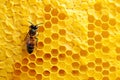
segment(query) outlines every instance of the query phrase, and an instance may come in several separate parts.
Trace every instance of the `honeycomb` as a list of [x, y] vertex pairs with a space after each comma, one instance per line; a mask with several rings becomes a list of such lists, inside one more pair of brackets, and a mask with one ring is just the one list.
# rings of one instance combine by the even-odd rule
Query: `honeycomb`
[[[120, 37], [120, 32], [119, 34], [120, 28], [120, 0], [0, 0], [1, 5], [0, 8], [0, 35], [1, 33], [0, 40], [0, 80], [120, 80]], [[38, 37], [37, 35], [38, 40], [37, 45], [32, 54], [29, 54], [26, 50], [25, 45], [26, 47], [26, 42], [25, 38], [29, 30], [29, 26], [30, 26], [29, 22], [36, 24], [43, 23], [39, 26], [38, 33]]]

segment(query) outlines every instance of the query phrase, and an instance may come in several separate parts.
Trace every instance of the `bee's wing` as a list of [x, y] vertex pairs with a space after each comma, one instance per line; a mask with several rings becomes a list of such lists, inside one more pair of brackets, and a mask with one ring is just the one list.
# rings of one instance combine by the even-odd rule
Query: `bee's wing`
[[29, 34], [28, 32], [24, 39], [24, 41], [28, 38]]

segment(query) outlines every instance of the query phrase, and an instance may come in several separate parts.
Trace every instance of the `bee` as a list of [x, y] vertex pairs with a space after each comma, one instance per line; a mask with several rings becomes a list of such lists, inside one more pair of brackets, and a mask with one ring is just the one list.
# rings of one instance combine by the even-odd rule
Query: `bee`
[[37, 46], [38, 38], [37, 39], [38, 32], [37, 34], [38, 26], [40, 24], [35, 25], [30, 22], [28, 22], [32, 24], [28, 27], [30, 28], [26, 37], [27, 37], [26, 43], [27, 51], [30, 55], [34, 50], [35, 46]]

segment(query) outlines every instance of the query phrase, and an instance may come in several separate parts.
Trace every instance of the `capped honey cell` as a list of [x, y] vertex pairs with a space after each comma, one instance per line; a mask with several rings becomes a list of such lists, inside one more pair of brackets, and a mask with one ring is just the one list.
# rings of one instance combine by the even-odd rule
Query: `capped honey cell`
[[59, 13], [58, 17], [60, 20], [64, 20], [66, 17], [67, 16], [63, 13]]
[[72, 75], [76, 76], [80, 76], [78, 75], [80, 74], [78, 70], [72, 70], [71, 74], [72, 72]]
[[109, 16], [105, 14], [106, 15], [102, 15], [101, 19], [103, 22], [107, 22], [109, 20]]
[[88, 15], [88, 21], [92, 23], [93, 23], [95, 19], [93, 15]]
[[102, 23], [101, 20], [95, 20], [95, 25], [97, 26], [101, 26]]
[[50, 20], [51, 16], [50, 14], [45, 14], [45, 18], [46, 20]]
[[94, 5], [94, 8], [96, 11], [100, 11], [102, 8], [102, 4], [100, 2], [96, 2]]
[[50, 4], [49, 4], [45, 6], [44, 9], [45, 12], [50, 12], [52, 7]]
[[35, 76], [37, 80], [42, 80], [42, 74], [38, 74]]
[[57, 17], [53, 17], [52, 16], [51, 21], [53, 24], [57, 24], [58, 22], [58, 21]]
[[42, 65], [44, 61], [43, 60], [42, 58], [37, 58], [36, 61], [37, 66], [38, 65]]
[[59, 73], [60, 76], [65, 76], [66, 74], [65, 70], [61, 69], [60, 69], [58, 73]]
[[87, 68], [94, 68], [95, 67], [95, 63], [93, 62], [88, 62], [87, 66], [89, 67]]
[[53, 49], [52, 48], [51, 53], [53, 56], [57, 56], [59, 51], [57, 50], [59, 49]]
[[36, 71], [34, 69], [30, 69], [28, 72], [30, 76], [35, 76], [36, 75]]
[[43, 57], [45, 61], [46, 60], [50, 60], [51, 56], [51, 54], [49, 53], [45, 53]]
[[23, 58], [22, 63], [23, 64], [27, 64], [29, 62], [28, 58]]
[[88, 80], [95, 80], [95, 78], [93, 77], [89, 77]]
[[35, 61], [36, 57], [34, 54], [30, 54], [32, 55], [29, 55], [29, 60], [31, 61]]
[[49, 70], [45, 70], [43, 73], [44, 76], [49, 76], [50, 75], [50, 71]]
[[26, 72], [30, 69], [26, 66], [22, 66], [21, 69], [23, 72]]
[[57, 16], [58, 14], [58, 9], [54, 8], [53, 8], [51, 12], [52, 16]]
[[21, 63], [17, 62], [16, 62], [14, 66], [16, 67], [14, 68], [20, 68], [21, 67]]
[[56, 66], [52, 66], [51, 69], [52, 72], [57, 72], [58, 71], [58, 67]]
[[48, 22], [45, 22], [45, 28], [51, 28], [52, 24], [50, 21], [46, 21]]
[[73, 68], [78, 69], [80, 66], [79, 62], [73, 62], [72, 65]]
[[80, 69], [79, 67], [80, 71], [84, 72], [88, 70], [87, 66], [85, 65], [80, 65]]
[[88, 52], [85, 50], [80, 50], [80, 55], [84, 57], [88, 55]]

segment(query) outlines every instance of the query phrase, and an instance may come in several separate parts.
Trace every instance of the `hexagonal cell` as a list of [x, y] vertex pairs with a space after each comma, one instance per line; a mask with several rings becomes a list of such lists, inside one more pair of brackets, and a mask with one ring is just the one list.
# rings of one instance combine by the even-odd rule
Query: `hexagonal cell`
[[37, 80], [42, 80], [42, 74], [38, 74], [35, 76]]
[[48, 37], [47, 36], [44, 40], [45, 44], [50, 44], [51, 43], [51, 39]]
[[15, 67], [16, 68], [20, 68], [21, 67], [21, 63], [17, 62], [16, 61], [14, 65]]
[[120, 53], [120, 47], [116, 47], [116, 52], [119, 53]]
[[119, 62], [120, 60], [120, 55], [117, 55], [116, 58]]
[[87, 43], [89, 44], [87, 45], [94, 45], [95, 41], [92, 39], [88, 39]]
[[50, 71], [49, 70], [45, 70], [43, 73], [44, 76], [49, 76], [50, 75]]
[[21, 71], [19, 70], [14, 70], [14, 74], [17, 76], [20, 76], [21, 75]]
[[88, 77], [88, 80], [95, 80], [95, 78], [93, 77]]
[[95, 34], [94, 31], [89, 31], [88, 34], [88, 38], [93, 38]]
[[103, 38], [108, 38], [109, 36], [109, 32], [107, 31], [102, 31], [101, 35], [102, 35]]
[[102, 39], [101, 35], [95, 35], [95, 41], [99, 41], [98, 42], [102, 40]]
[[102, 15], [101, 19], [103, 22], [107, 22], [109, 20], [109, 16], [105, 14], [103, 15]]
[[53, 40], [57, 40], [59, 37], [58, 33], [52, 33], [51, 37], [52, 37]]
[[80, 71], [84, 72], [88, 70], [87, 66], [85, 65], [80, 65], [80, 69], [79, 67]]
[[80, 66], [79, 62], [72, 62], [72, 66], [74, 69], [78, 69]]
[[93, 15], [88, 15], [88, 21], [92, 23], [93, 23], [95, 19]]
[[102, 71], [102, 67], [100, 66], [96, 66], [95, 69], [96, 71], [101, 72]]
[[74, 54], [73, 53], [72, 58], [76, 61], [80, 60], [80, 55], [78, 54]]
[[42, 49], [44, 46], [43, 42], [38, 42], [37, 47], [40, 49]]
[[45, 53], [43, 57], [45, 61], [46, 60], [50, 60], [51, 58], [51, 54], [49, 53]]
[[103, 77], [102, 80], [109, 80], [109, 77], [105, 76], [107, 77]]
[[109, 70], [112, 72], [116, 71], [116, 67], [115, 66], [111, 66]]
[[101, 49], [102, 47], [102, 43], [96, 43], [95, 46], [96, 49]]
[[101, 26], [101, 24], [102, 24], [100, 20], [95, 20], [95, 25], [97, 26]]
[[69, 57], [70, 56], [72, 55], [72, 51], [71, 50], [67, 50], [66, 53]]
[[86, 50], [82, 50], [82, 48], [80, 51], [80, 55], [84, 57], [88, 55], [88, 52]]
[[103, 30], [107, 30], [109, 27], [108, 23], [102, 23], [102, 28]]
[[88, 47], [88, 51], [91, 52], [95, 52], [95, 48], [93, 47]]
[[100, 58], [96, 58], [95, 61], [96, 64], [101, 64], [102, 63], [102, 59]]
[[46, 21], [48, 22], [45, 22], [45, 27], [47, 28], [51, 28], [52, 24], [50, 21]]
[[28, 64], [30, 68], [35, 68], [36, 66], [34, 62], [31, 62]]
[[44, 9], [45, 12], [50, 12], [51, 8], [51, 5], [49, 4], [45, 6]]
[[80, 74], [78, 70], [72, 70], [71, 74], [72, 72], [72, 75], [76, 76], [80, 76], [78, 75]]
[[58, 73], [59, 73], [60, 76], [65, 76], [66, 74], [65, 70], [61, 69], [60, 69]]
[[66, 17], [67, 16], [63, 13], [59, 13], [58, 17], [60, 20], [64, 20]]
[[110, 66], [109, 62], [103, 62], [102, 64], [103, 68], [109, 68]]
[[43, 56], [44, 53], [42, 49], [37, 49], [36, 56], [36, 57], [40, 57]]
[[58, 67], [56, 66], [52, 66], [51, 69], [52, 72], [57, 72], [58, 71]]
[[104, 53], [108, 53], [109, 51], [110, 50], [108, 46], [102, 46], [102, 50]]
[[28, 72], [30, 76], [35, 76], [36, 75], [36, 71], [34, 69], [30, 69]]
[[109, 73], [109, 71], [107, 70], [103, 70], [102, 73], [104, 75], [108, 75]]
[[94, 4], [94, 8], [96, 11], [100, 11], [102, 8], [102, 6], [100, 2], [98, 2]]
[[59, 29], [59, 34], [62, 35], [66, 35], [66, 30], [64, 29]]
[[51, 21], [53, 24], [57, 24], [58, 22], [58, 21], [57, 17], [53, 17], [52, 16]]
[[90, 68], [94, 68], [95, 67], [95, 63], [93, 62], [88, 62], [87, 66]]
[[44, 15], [46, 20], [50, 20], [51, 16], [50, 14], [46, 14]]
[[61, 53], [61, 55], [60, 53], [58, 57], [60, 61], [64, 61], [66, 57], [67, 56], [63, 53]]
[[36, 57], [35, 54], [33, 54], [29, 55], [30, 62], [31, 61], [35, 61]]
[[116, 77], [116, 79], [114, 80], [120, 80], [120, 77]]
[[120, 7], [118, 6], [117, 5], [116, 10], [119, 14], [120, 12]]
[[39, 26], [38, 32], [44, 32], [45, 30], [43, 26]]
[[115, 26], [116, 22], [117, 21], [113, 18], [110, 18], [109, 23], [111, 26]]
[[94, 30], [95, 27], [94, 24], [88, 24], [88, 30]]
[[59, 46], [59, 50], [62, 52], [66, 51], [66, 47], [64, 46]]
[[29, 68], [26, 66], [22, 66], [21, 69], [23, 72], [27, 72]]
[[52, 64], [57, 64], [58, 63], [58, 59], [56, 58], [52, 58], [51, 61]]
[[54, 8], [54, 10], [53, 8], [51, 12], [52, 16], [57, 16], [58, 14], [58, 10]]
[[28, 58], [23, 58], [22, 63], [23, 64], [27, 64], [29, 62]]
[[51, 53], [53, 56], [57, 56], [58, 54], [58, 50], [57, 49], [53, 49], [52, 48]]
[[38, 65], [42, 65], [43, 63], [43, 59], [41, 58], [37, 58], [36, 61], [37, 66]]

